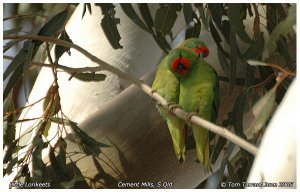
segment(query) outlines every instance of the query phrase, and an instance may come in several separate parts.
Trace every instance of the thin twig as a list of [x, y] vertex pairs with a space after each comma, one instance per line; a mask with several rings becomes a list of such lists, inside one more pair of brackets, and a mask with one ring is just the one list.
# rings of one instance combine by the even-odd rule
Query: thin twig
[[[20, 36], [16, 35], [9, 36], [4, 36], [3, 39], [31, 39], [40, 41], [45, 42], [43, 41], [54, 43], [62, 46], [76, 49], [78, 51], [94, 62], [101, 66], [103, 69], [108, 71], [116, 75], [121, 78], [123, 78], [130, 81], [140, 88], [151, 97], [154, 99], [167, 109], [167, 105], [168, 103], [162, 96], [155, 92], [147, 85], [140, 80], [127, 74], [116, 68], [101, 60], [90, 53], [84, 49], [77, 45], [69, 42], [57, 39], [51, 37], [28, 35], [24, 35]], [[171, 111], [174, 114], [178, 117], [188, 122], [188, 117], [191, 123], [193, 123], [205, 128], [229, 140], [234, 143], [253, 154], [256, 155], [258, 150], [257, 147], [238, 136], [226, 129], [201, 118], [197, 116], [193, 116], [189, 118], [189, 114], [178, 107]]]

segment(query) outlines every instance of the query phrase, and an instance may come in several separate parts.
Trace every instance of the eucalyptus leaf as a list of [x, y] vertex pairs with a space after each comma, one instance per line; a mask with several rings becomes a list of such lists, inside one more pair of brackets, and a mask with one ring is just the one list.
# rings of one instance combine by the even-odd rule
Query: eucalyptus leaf
[[12, 47], [21, 41], [22, 40], [12, 40], [10, 41], [3, 46], [3, 54]]
[[[60, 57], [66, 52], [70, 55], [71, 54], [70, 49], [69, 47], [59, 46], [61, 45], [55, 45], [55, 51], [54, 49], [55, 57], [55, 62], [53, 63], [57, 64]], [[61, 40], [67, 41], [68, 42], [73, 43], [68, 34], [66, 30], [64, 30], [61, 34], [59, 38]]]
[[244, 138], [243, 131], [243, 116], [246, 104], [248, 97], [248, 92], [246, 89], [245, 91], [241, 92], [235, 100], [232, 112], [232, 124], [234, 128], [235, 133], [239, 136]]
[[26, 56], [25, 60], [23, 64], [23, 76], [24, 92], [26, 101], [28, 101], [29, 92], [30, 87], [30, 83], [29, 72], [31, 63], [33, 56], [34, 53], [33, 53], [35, 46], [35, 44], [30, 41], [26, 41], [23, 48], [26, 53], [27, 53]]
[[64, 188], [68, 189], [75, 188], [75, 185], [77, 182], [84, 181], [84, 178], [80, 170], [75, 163], [72, 163], [73, 173], [74, 176], [72, 180], [65, 182], [61, 182], [61, 184]]
[[[45, 24], [41, 29], [38, 34], [38, 36], [52, 36], [59, 30], [63, 27], [67, 19], [68, 15], [68, 11], [67, 9], [60, 12], [53, 17], [46, 23]], [[38, 46], [42, 44], [42, 42], [35, 42]]]
[[89, 3], [84, 3], [83, 7], [82, 20], [86, 12], [86, 9], [88, 9], [89, 13], [92, 14], [91, 8], [91, 4]]
[[150, 29], [151, 31], [154, 26], [154, 23], [152, 17], [148, 6], [147, 3], [142, 3], [138, 5], [139, 10], [143, 19], [146, 23], [148, 27], [149, 31]]
[[5, 164], [6, 163], [11, 159], [12, 159], [12, 156], [16, 149], [17, 145], [17, 144], [19, 140], [17, 140], [19, 139], [15, 140], [10, 144], [5, 152], [3, 159], [3, 163]]
[[[233, 183], [241, 183], [241, 181], [238, 176], [234, 169], [233, 165], [231, 164], [229, 160], [225, 160], [227, 161], [227, 167], [229, 176], [228, 181], [232, 182]], [[239, 188], [241, 188], [241, 186], [236, 186]]]
[[22, 30], [22, 27], [20, 26], [12, 29], [10, 29], [3, 31], [3, 36], [5, 36], [16, 33]]
[[246, 43], [251, 44], [252, 41], [248, 35], [245, 30], [245, 26], [243, 24], [240, 12], [241, 12], [241, 4], [239, 3], [229, 3], [228, 11], [228, 15], [229, 21], [231, 25], [233, 31], [238, 34], [241, 39]]
[[104, 147], [110, 147], [110, 146], [103, 143], [101, 143], [97, 141], [88, 135], [79, 128], [75, 122], [69, 121], [72, 131], [73, 129], [74, 136], [81, 148], [84, 153], [86, 153], [86, 155], [94, 155], [98, 156], [101, 152], [101, 148]]
[[221, 29], [221, 23], [224, 10], [223, 4], [219, 3], [209, 3], [208, 6], [208, 8], [211, 13], [212, 18], [214, 22], [215, 22], [219, 29], [220, 27]]
[[276, 26], [270, 35], [269, 41], [267, 43], [263, 53], [263, 58], [267, 58], [269, 55], [269, 53], [271, 53], [275, 51], [276, 49], [276, 43], [279, 39], [280, 35], [286, 35], [292, 28], [296, 23], [296, 4], [293, 4], [289, 9], [288, 16]]
[[268, 119], [274, 107], [275, 103], [276, 93], [276, 89], [274, 88], [268, 92], [261, 98], [258, 101], [253, 107], [252, 110], [253, 114], [255, 117], [254, 121], [252, 123], [249, 128], [247, 128], [244, 132], [247, 138], [248, 139], [252, 139], [261, 129], [264, 126]]
[[136, 13], [134, 9], [130, 3], [120, 3], [120, 5], [125, 14], [138, 26], [142, 29], [148, 32], [149, 32], [148, 28], [147, 27], [144, 23]]
[[[13, 113], [9, 115], [6, 122], [3, 127], [4, 128], [3, 133], [3, 139], [4, 145], [9, 146], [15, 139], [16, 128], [16, 124], [15, 122], [17, 118], [16, 115], [16, 113]], [[14, 112], [15, 110], [14, 102], [12, 98], [12, 93], [10, 93], [10, 94], [7, 98], [4, 103], [4, 107], [7, 102], [8, 107], [7, 105], [8, 109], [6, 110], [4, 110], [4, 112], [8, 111], [10, 112]]]
[[179, 12], [182, 8], [183, 7], [179, 4], [166, 4], [162, 6], [156, 11], [156, 13], [154, 22], [154, 26], [156, 30], [161, 32], [164, 36], [170, 33], [175, 22], [177, 18], [177, 12]]
[[106, 75], [104, 74], [88, 73], [77, 73], [71, 76], [81, 81], [88, 82], [93, 81], [97, 82], [98, 81], [104, 81], [106, 77]]
[[230, 95], [233, 91], [236, 79], [236, 75], [237, 61], [238, 48], [237, 46], [235, 32], [231, 31], [230, 34], [230, 65], [231, 63], [230, 69], [229, 82], [230, 86], [229, 89]]
[[195, 5], [199, 12], [200, 18], [203, 24], [206, 29], [209, 29], [209, 24], [205, 15], [204, 8], [203, 9], [203, 4], [201, 3], [195, 3]]
[[104, 16], [101, 21], [101, 26], [104, 33], [109, 42], [114, 49], [118, 49], [122, 48], [122, 47], [119, 42], [121, 38], [119, 32], [116, 25], [120, 23], [120, 19], [115, 17], [115, 14], [114, 5], [110, 3], [102, 3], [100, 4], [96, 4], [98, 7], [99, 5], [102, 11], [102, 15], [104, 15]]

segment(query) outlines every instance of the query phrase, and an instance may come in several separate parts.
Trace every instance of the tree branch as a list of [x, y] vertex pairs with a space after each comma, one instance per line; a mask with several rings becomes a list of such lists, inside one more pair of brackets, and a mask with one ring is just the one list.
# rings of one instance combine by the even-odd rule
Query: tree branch
[[[116, 75], [121, 78], [123, 78], [130, 81], [140, 88], [151, 97], [161, 104], [164, 107], [168, 110], [167, 104], [168, 103], [162, 96], [155, 92], [147, 85], [140, 80], [127, 74], [116, 68], [101, 60], [79, 46], [75, 44], [65, 41], [50, 37], [29, 35], [12, 35], [10, 36], [4, 36], [3, 38], [4, 40], [9, 39], [20, 39], [24, 40], [28, 39], [40, 41], [45, 42], [49, 42], [66, 47], [73, 48], [80, 52], [88, 58], [93, 62], [98, 64], [103, 69], [101, 70], [106, 70]], [[178, 117], [186, 121], [193, 123], [209, 130], [227, 139], [241, 147], [256, 156], [258, 150], [257, 147], [243, 139], [226, 129], [194, 115], [189, 118], [190, 113], [187, 113], [178, 107], [173, 110], [169, 111], [174, 114]]]

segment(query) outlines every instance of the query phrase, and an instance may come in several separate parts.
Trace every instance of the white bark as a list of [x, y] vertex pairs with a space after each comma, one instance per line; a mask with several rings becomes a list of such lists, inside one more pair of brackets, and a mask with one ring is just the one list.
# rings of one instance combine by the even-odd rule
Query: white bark
[[296, 175], [296, 158], [297, 160], [296, 142], [297, 128], [297, 122], [296, 118], [297, 112], [297, 107], [294, 105], [297, 103], [296, 84], [295, 80], [291, 85], [285, 96], [274, 115], [265, 133], [260, 146], [258, 154], [256, 157], [252, 168], [247, 181], [249, 183], [258, 183], [263, 182], [264, 185], [266, 182], [271, 183], [275, 183], [279, 186], [281, 182], [292, 182], [294, 185], [282, 186], [288, 188], [297, 188]]

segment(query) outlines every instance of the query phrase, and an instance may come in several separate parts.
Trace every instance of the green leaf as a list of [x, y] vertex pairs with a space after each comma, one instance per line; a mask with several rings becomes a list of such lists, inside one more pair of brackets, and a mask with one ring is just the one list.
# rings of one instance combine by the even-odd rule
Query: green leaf
[[221, 23], [224, 10], [223, 4], [219, 3], [209, 3], [208, 6], [208, 8], [211, 13], [212, 18], [214, 22], [215, 22], [219, 29], [221, 28]]
[[230, 95], [233, 91], [236, 79], [236, 75], [237, 61], [237, 57], [238, 49], [236, 41], [236, 37], [235, 32], [231, 31], [230, 34], [230, 62], [231, 66], [230, 67], [230, 72], [229, 79], [230, 87], [229, 89]]
[[185, 39], [191, 38], [195, 37], [193, 38], [198, 38], [200, 36], [201, 26], [201, 22], [196, 22], [198, 23], [194, 23], [194, 26], [186, 30], [186, 34]]
[[[68, 10], [65, 10], [57, 14], [48, 21], [41, 29], [38, 34], [38, 36], [53, 36], [57, 31], [63, 27], [68, 17]], [[35, 42], [37, 46], [38, 44], [38, 46], [42, 44], [42, 42], [36, 41]]]
[[6, 46], [3, 46], [3, 54], [12, 47], [21, 41], [22, 40], [13, 40], [9, 41], [9, 42], [4, 45]]
[[239, 136], [242, 137], [244, 137], [243, 132], [243, 120], [244, 112], [246, 104], [248, 97], [248, 91], [244, 91], [242, 92], [241, 92], [235, 100], [235, 101], [232, 112], [232, 124], [234, 128], [235, 133]]
[[64, 188], [68, 189], [73, 188], [75, 188], [75, 185], [77, 182], [84, 181], [84, 178], [80, 170], [75, 163], [72, 163], [73, 173], [74, 176], [72, 180], [70, 181], [65, 182], [61, 182], [61, 184]]
[[18, 68], [18, 67], [22, 66], [24, 62], [27, 55], [27, 52], [24, 51], [24, 46], [14, 58], [8, 66], [3, 75], [3, 80], [6, 80], [12, 72]]
[[[16, 113], [12, 113], [7, 119], [7, 120], [4, 126], [3, 137], [4, 145], [9, 146], [15, 139], [16, 128], [16, 124], [15, 122], [17, 118], [16, 115]], [[7, 98], [6, 98], [3, 106], [8, 105], [5, 107], [9, 108], [6, 110], [4, 107], [4, 112], [8, 111], [11, 112], [15, 111], [14, 100], [13, 102], [12, 95], [12, 91]]]
[[181, 10], [182, 6], [179, 4], [165, 4], [156, 11], [155, 19], [154, 21], [154, 25], [156, 30], [161, 32], [164, 36], [170, 33], [173, 26], [175, 22], [178, 15], [177, 16], [177, 12]]
[[16, 33], [22, 30], [22, 27], [20, 26], [12, 29], [11, 29], [3, 31], [3, 36], [8, 36], [8, 35]]
[[58, 146], [59, 152], [58, 150], [57, 160], [62, 172], [66, 174], [67, 176], [68, 174], [68, 172], [66, 162], [66, 152], [67, 144], [65, 140], [61, 136], [60, 139], [58, 141]]
[[247, 138], [248, 139], [252, 139], [261, 129], [265, 124], [269, 118], [270, 115], [274, 107], [275, 103], [276, 93], [276, 89], [274, 88], [268, 92], [253, 106], [252, 111], [255, 118], [250, 127], [245, 130], [245, 132], [244, 132]]
[[5, 169], [7, 175], [10, 175], [12, 172], [13, 167], [17, 164], [18, 160], [18, 157], [13, 158], [11, 161], [9, 161]]
[[104, 16], [101, 21], [101, 26], [104, 33], [107, 39], [113, 48], [116, 49], [122, 48], [122, 47], [119, 42], [121, 38], [117, 28], [117, 24], [121, 23], [119, 18], [115, 18], [115, 14], [114, 5], [110, 3], [101, 3], [95, 5], [100, 7], [102, 11], [102, 15], [104, 15]]
[[166, 39], [161, 32], [157, 31], [156, 32], [156, 41], [163, 51], [167, 53], [170, 52], [168, 51], [172, 49], [171, 48], [169, 44]]
[[236, 145], [232, 143], [230, 142], [229, 142], [225, 150], [224, 157], [223, 157], [221, 165], [219, 171], [219, 181], [223, 181], [224, 173], [226, 167], [227, 161], [231, 155], [235, 146]]
[[193, 12], [194, 14], [192, 7], [190, 3], [183, 3], [183, 12], [186, 24], [189, 24], [192, 20], [193, 22]]
[[203, 4], [201, 3], [195, 3], [195, 5], [199, 12], [200, 18], [205, 28], [205, 29], [209, 29], [209, 24], [205, 15], [204, 9], [203, 8]]
[[86, 12], [86, 8], [88, 8], [89, 13], [92, 14], [91, 8], [91, 4], [89, 3], [84, 3], [83, 7], [82, 20]]
[[242, 56], [245, 60], [252, 59], [257, 59], [261, 56], [264, 46], [264, 40], [262, 32], [260, 36], [256, 41], [255, 41], [251, 43], [251, 44], [248, 49], [244, 52]]
[[241, 182], [237, 174], [234, 169], [234, 168], [231, 164], [229, 160], [225, 160], [227, 161], [227, 165], [229, 177], [228, 179], [230, 182], [237, 183], [241, 183]]
[[8, 162], [12, 157], [12, 155], [15, 151], [17, 146], [17, 144], [19, 140], [17, 139], [18, 140], [14, 140], [9, 146], [5, 153], [3, 158], [3, 162], [4, 164]]
[[45, 144], [40, 136], [37, 136], [33, 139], [35, 140], [31, 143], [35, 146], [35, 148], [32, 153], [32, 181], [35, 182], [49, 182], [50, 180], [50, 178], [48, 174], [46, 166], [42, 159], [42, 150], [47, 146], [46, 143]]
[[98, 81], [104, 81], [106, 77], [106, 75], [104, 74], [88, 73], [77, 73], [73, 75], [71, 74], [72, 76], [81, 81], [88, 82], [93, 81], [97, 82]]
[[[70, 55], [71, 55], [70, 49], [71, 48], [58, 45], [55, 45], [55, 51], [54, 49], [55, 55], [55, 62], [53, 62], [57, 64], [60, 57], [66, 52]], [[66, 31], [65, 29], [61, 34], [59, 38], [61, 40], [67, 41], [71, 43], [73, 43]]]
[[230, 71], [230, 67], [228, 62], [222, 51], [221, 52], [219, 48], [217, 49], [218, 53], [218, 56], [220, 63], [221, 66], [223, 71], [228, 78], [230, 76], [229, 71]]
[[150, 29], [151, 31], [154, 26], [154, 23], [152, 17], [150, 13], [149, 7], [148, 7], [147, 3], [142, 3], [138, 5], [139, 10], [143, 19], [146, 23], [148, 27], [149, 31]]
[[79, 128], [75, 122], [69, 121], [72, 131], [73, 129], [74, 136], [81, 148], [83, 152], [87, 155], [93, 155], [97, 156], [101, 153], [101, 149], [100, 148], [104, 147], [108, 147], [110, 146], [105, 144], [97, 141], [88, 135]]
[[60, 110], [61, 109], [60, 100], [59, 96], [57, 92], [59, 90], [54, 90], [57, 89], [53, 86], [51, 86], [48, 91], [46, 95], [47, 95], [44, 100], [43, 105], [43, 111], [46, 111], [47, 108], [50, 103], [51, 100], [52, 102], [50, 108], [50, 113], [49, 115], [50, 117], [56, 115]]
[[139, 17], [136, 13], [134, 9], [130, 3], [120, 3], [120, 5], [125, 14], [138, 26], [142, 29], [148, 32], [149, 32], [148, 28], [147, 27], [144, 23]]
[[190, 22], [188, 23], [186, 24], [189, 24], [191, 22], [193, 22], [194, 25], [186, 30], [186, 32], [185, 39], [192, 38], [198, 38], [200, 36], [201, 26], [201, 22], [198, 18], [197, 16], [193, 11], [190, 4], [187, 5], [189, 5], [188, 7], [190, 8], [186, 8], [183, 10], [187, 9], [189, 9], [185, 11], [191, 11], [191, 13], [189, 14], [191, 18], [189, 18]]
[[229, 21], [231, 25], [233, 31], [238, 34], [241, 39], [246, 43], [251, 44], [252, 41], [248, 35], [245, 30], [245, 26], [243, 24], [241, 17], [241, 4], [239, 3], [229, 3], [228, 11], [228, 15]]
[[47, 122], [44, 129], [43, 133], [44, 137], [48, 137], [48, 133], [51, 126], [51, 121], [47, 121]]
[[226, 58], [229, 58], [230, 56], [230, 54], [224, 50], [224, 49], [221, 44], [222, 40], [213, 23], [211, 19], [210, 24], [210, 26], [211, 34], [218, 48], [223, 54]]
[[280, 36], [283, 35], [283, 36], [287, 34], [292, 28], [296, 23], [296, 4], [293, 4], [289, 9], [288, 16], [276, 26], [272, 32], [270, 36], [269, 40], [266, 45], [263, 53], [263, 57], [264, 59], [268, 57], [270, 52], [271, 53], [274, 52], [276, 49], [276, 42], [278, 41]]
[[290, 53], [290, 47], [289, 49], [288, 44], [286, 39], [287, 38], [281, 35], [279, 38], [279, 40], [277, 42], [277, 50], [279, 53], [284, 59], [286, 63], [290, 69], [293, 69], [294, 67], [292, 60], [292, 57]]
[[26, 53], [27, 53], [26, 56], [25, 60], [23, 64], [23, 76], [24, 92], [26, 101], [28, 101], [29, 92], [30, 82], [29, 73], [31, 62], [33, 57], [33, 53], [35, 45], [35, 44], [29, 41], [26, 41], [23, 48]]

